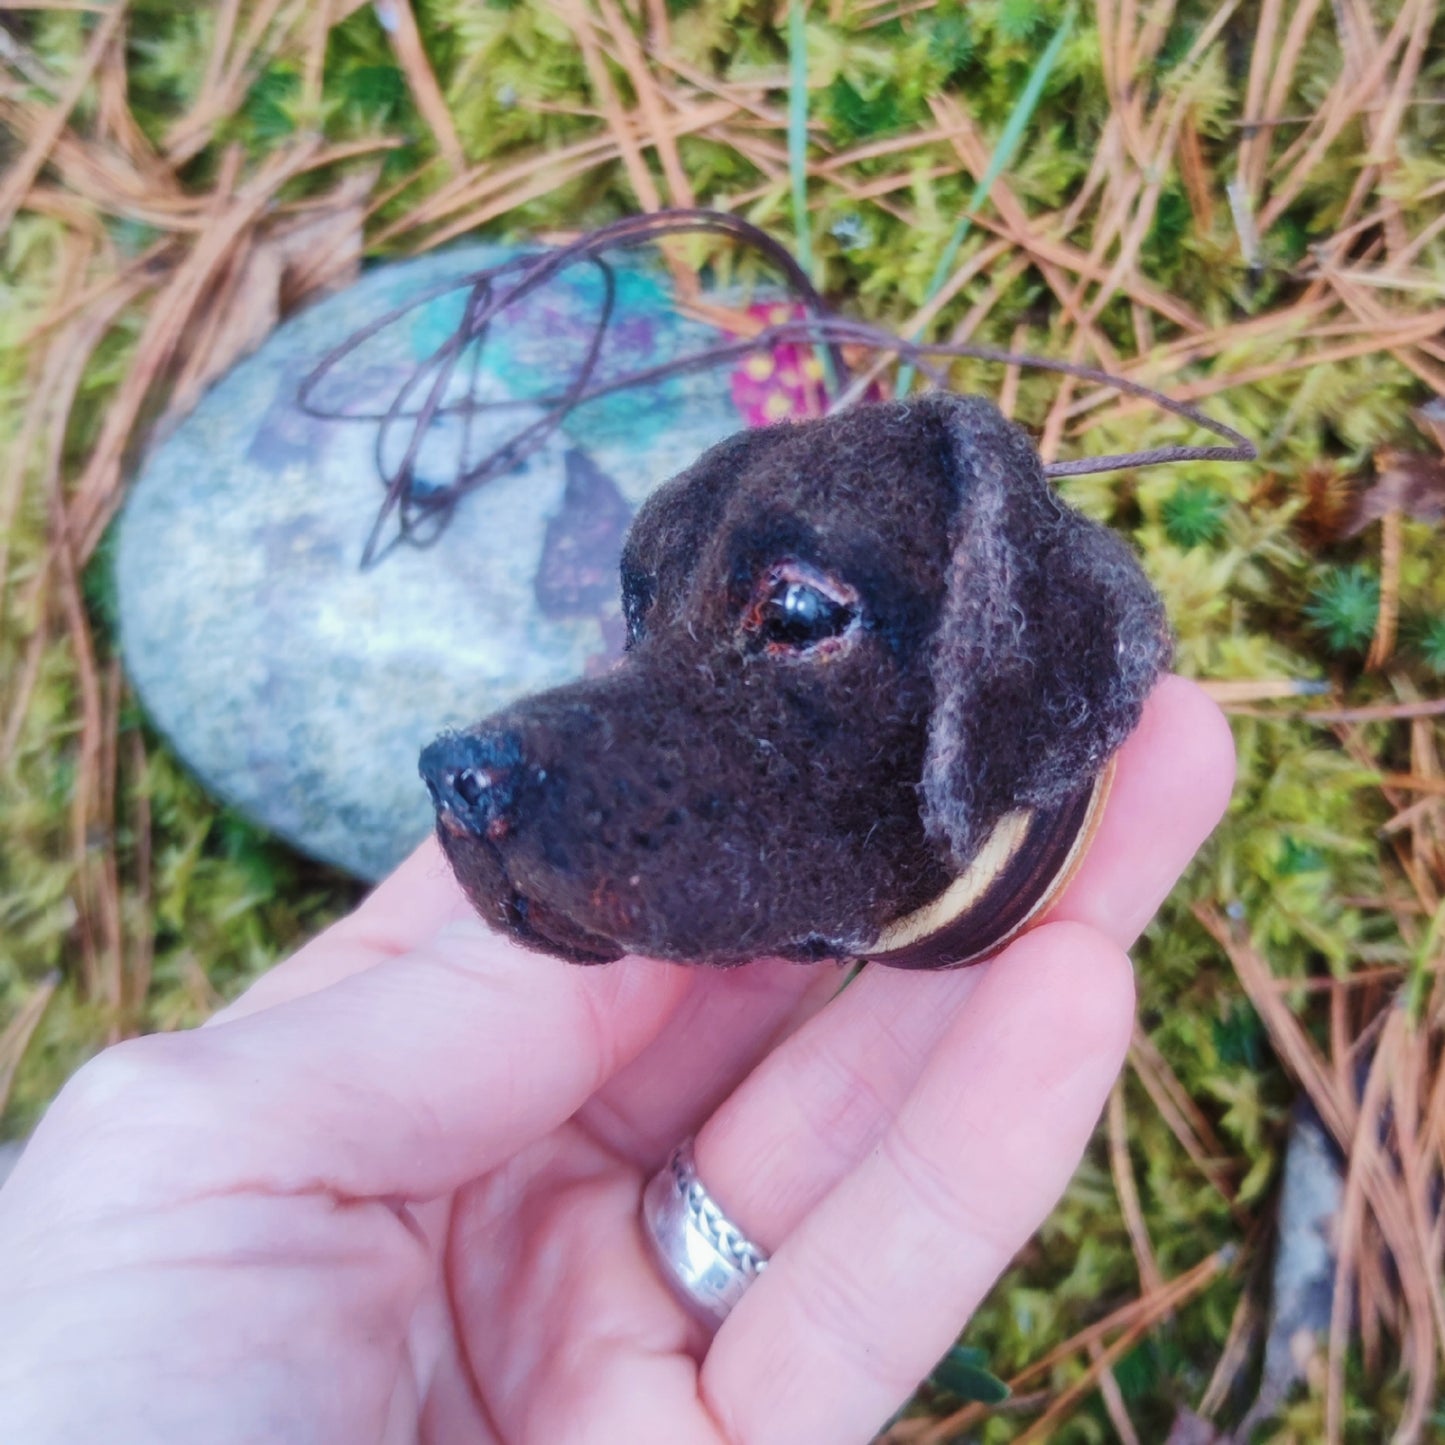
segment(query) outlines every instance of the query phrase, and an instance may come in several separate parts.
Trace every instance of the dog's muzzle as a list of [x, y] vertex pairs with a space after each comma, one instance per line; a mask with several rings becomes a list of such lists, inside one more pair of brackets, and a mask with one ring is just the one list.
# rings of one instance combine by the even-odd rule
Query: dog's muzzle
[[[1112, 760], [1093, 783], [1056, 808], [1012, 811], [999, 821], [974, 859], [935, 899], [888, 924], [878, 935], [830, 952], [910, 970], [961, 966], [993, 955], [1039, 919], [1072, 878], [1099, 823], [1114, 771]], [[504, 858], [523, 781], [528, 784], [530, 805], [547, 785], [547, 773], [527, 760], [519, 735], [505, 728], [442, 736], [424, 750], [419, 766], [436, 809], [438, 827], [455, 842], [482, 849], [486, 866], [507, 882], [499, 921], [524, 940], [543, 940], [572, 950], [579, 959], [599, 960], [625, 950], [587, 926], [514, 889]]]

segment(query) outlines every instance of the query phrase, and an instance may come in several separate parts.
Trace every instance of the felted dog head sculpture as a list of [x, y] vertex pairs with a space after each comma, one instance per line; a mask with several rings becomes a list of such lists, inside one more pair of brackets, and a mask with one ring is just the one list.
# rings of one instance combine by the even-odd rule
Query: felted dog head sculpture
[[1161, 605], [1124, 543], [1056, 499], [1029, 437], [983, 399], [934, 392], [913, 400], [865, 406], [822, 420], [746, 432], [723, 442], [648, 499], [627, 535], [621, 577], [629, 651], [610, 674], [537, 695], [427, 747], [421, 767], [437, 809], [439, 840], [480, 915], [524, 944], [579, 962], [606, 962], [627, 952], [722, 965], [768, 954], [797, 959], [868, 957], [915, 968], [964, 962], [992, 950], [1036, 913], [1082, 846], [1112, 755], [1129, 733], [1171, 647]]

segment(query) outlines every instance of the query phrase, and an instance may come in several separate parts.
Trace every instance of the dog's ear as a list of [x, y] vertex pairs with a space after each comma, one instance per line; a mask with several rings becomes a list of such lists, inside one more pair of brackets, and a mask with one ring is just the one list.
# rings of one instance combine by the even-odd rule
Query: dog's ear
[[1058, 502], [1029, 436], [982, 398], [932, 394], [916, 402], [925, 425], [933, 425], [956, 498], [946, 592], [930, 658], [936, 694], [923, 780], [924, 816], [930, 834], [947, 847], [958, 867], [969, 861], [998, 817], [1016, 808], [1058, 805], [1091, 781], [1138, 722], [1143, 702], [1172, 651], [1163, 607], [1131, 552], [1116, 535]]

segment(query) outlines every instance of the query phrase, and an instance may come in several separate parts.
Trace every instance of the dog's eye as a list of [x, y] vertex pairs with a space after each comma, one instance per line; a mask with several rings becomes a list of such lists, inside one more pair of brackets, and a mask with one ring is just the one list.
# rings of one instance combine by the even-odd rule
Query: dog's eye
[[765, 641], [795, 647], [805, 647], [842, 632], [853, 618], [853, 609], [832, 600], [816, 589], [796, 581], [780, 585], [766, 603], [762, 615], [761, 635]]
[[773, 567], [763, 580], [744, 619], [744, 629], [754, 646], [771, 652], [804, 652], [841, 637], [850, 630], [858, 615], [856, 592], [804, 564], [790, 562]]

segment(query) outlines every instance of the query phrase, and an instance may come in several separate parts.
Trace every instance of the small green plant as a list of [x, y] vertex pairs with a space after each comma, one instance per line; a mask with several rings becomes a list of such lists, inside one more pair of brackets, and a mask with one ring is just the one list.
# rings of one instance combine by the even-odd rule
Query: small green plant
[[974, 1346], [956, 1345], [935, 1368], [928, 1382], [930, 1387], [938, 1393], [951, 1396], [960, 1401], [975, 1401], [990, 1405], [996, 1405], [1009, 1398], [1010, 1390], [1007, 1384], [988, 1369], [987, 1352]]
[[839, 75], [825, 91], [825, 107], [837, 133], [848, 139], [861, 140], [894, 133], [904, 125], [905, 117], [896, 86], [890, 83], [877, 83], [864, 89], [856, 88], [845, 76]]
[[975, 55], [977, 48], [971, 17], [966, 9], [956, 9], [939, 7], [926, 27], [929, 58], [941, 67], [945, 80], [954, 78]]
[[1280, 876], [1287, 877], [1323, 869], [1328, 863], [1323, 851], [1311, 844], [1303, 843], [1292, 835], [1286, 834], [1282, 838], [1277, 870]]
[[295, 109], [302, 90], [302, 79], [293, 66], [278, 64], [262, 72], [251, 86], [241, 113], [249, 124], [255, 143], [260, 146], [273, 145], [294, 134], [297, 128]]
[[1028, 40], [1039, 26], [1043, 24], [1046, 18], [1043, 10], [1036, 0], [1002, 0], [998, 7], [996, 23], [999, 35], [1006, 41], [1018, 43]]
[[1165, 532], [1170, 541], [1182, 549], [1211, 545], [1219, 541], [1223, 534], [1228, 501], [1225, 496], [1204, 484], [1187, 482], [1180, 485], [1163, 504], [1161, 512]]
[[1419, 640], [1419, 649], [1426, 666], [1438, 676], [1445, 677], [1445, 614], [1430, 620], [1422, 629]]
[[1367, 567], [1357, 564], [1346, 567], [1331, 567], [1323, 571], [1304, 609], [1304, 615], [1311, 628], [1321, 634], [1330, 650], [1340, 653], [1363, 650], [1369, 643], [1374, 632], [1380, 605], [1380, 581]]

